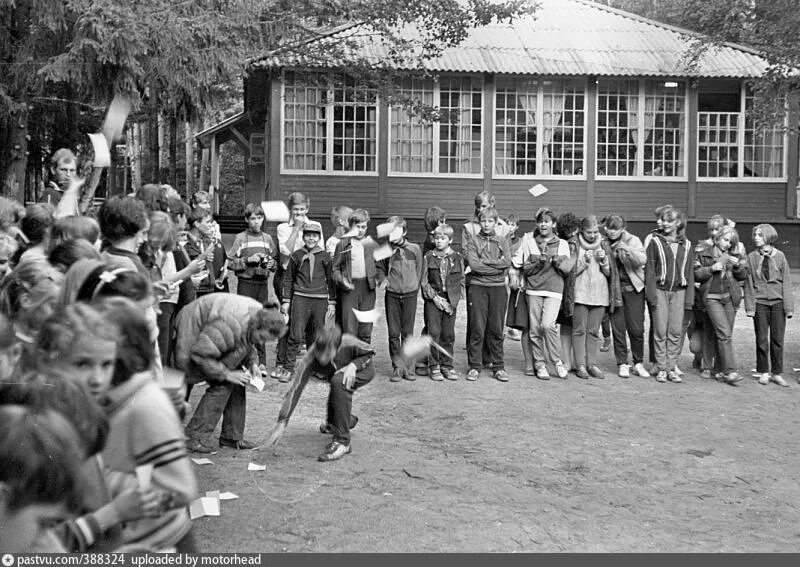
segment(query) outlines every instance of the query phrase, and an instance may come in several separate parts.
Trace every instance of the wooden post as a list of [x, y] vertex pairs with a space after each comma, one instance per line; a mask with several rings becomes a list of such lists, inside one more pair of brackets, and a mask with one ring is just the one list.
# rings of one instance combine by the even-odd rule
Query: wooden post
[[189, 196], [194, 192], [194, 178], [195, 174], [194, 169], [195, 165], [194, 154], [194, 129], [191, 121], [185, 121], [185, 164], [186, 186], [186, 195]]
[[799, 102], [797, 94], [793, 93], [789, 98], [788, 103], [788, 131], [786, 139], [786, 143], [787, 147], [786, 152], [787, 159], [785, 164], [787, 181], [786, 192], [786, 217], [793, 219], [798, 218], [797, 203], [797, 194], [799, 158], [798, 130], [798, 126], [800, 119], [800, 110], [798, 107]]
[[596, 118], [597, 110], [597, 99], [598, 87], [596, 77], [588, 77], [587, 102], [586, 108], [587, 114], [585, 119], [586, 127], [586, 149], [585, 164], [586, 186], [586, 215], [594, 214], [595, 204], [596, 149], [596, 140], [597, 122]]
[[378, 209], [381, 215], [387, 214], [387, 198], [389, 159], [389, 148], [390, 108], [385, 99], [381, 98], [378, 106], [379, 118], [377, 148], [378, 188]]
[[282, 199], [280, 181], [280, 171], [282, 159], [281, 152], [281, 142], [280, 138], [282, 117], [281, 110], [281, 82], [279, 74], [275, 73], [270, 75], [269, 88], [269, 105], [267, 131], [269, 150], [269, 156], [267, 161], [268, 187], [267, 199], [272, 200]]
[[687, 216], [690, 218], [696, 218], [697, 214], [697, 166], [698, 148], [697, 139], [698, 117], [698, 86], [696, 81], [692, 81], [688, 87], [687, 91], [688, 117], [688, 123], [686, 126], [686, 136], [685, 145], [687, 154], [686, 159], [687, 177], [688, 181], [687, 186]]

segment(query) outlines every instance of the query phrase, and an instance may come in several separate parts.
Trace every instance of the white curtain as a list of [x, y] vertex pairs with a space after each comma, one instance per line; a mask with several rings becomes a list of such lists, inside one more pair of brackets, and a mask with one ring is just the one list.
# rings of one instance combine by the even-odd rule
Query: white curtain
[[[645, 160], [655, 160], [657, 155], [664, 155], [663, 140], [650, 139], [655, 122], [656, 115], [656, 111], [663, 109], [662, 100], [655, 96], [645, 96], [645, 110], [643, 123], [644, 131], [644, 139], [645, 149], [649, 146], [650, 152], [645, 152]], [[645, 164], [645, 171], [652, 170], [648, 173], [655, 176], [660, 163], [654, 163], [650, 169]], [[660, 153], [658, 150], [659, 145], [662, 146]], [[634, 139], [636, 139], [636, 132], [633, 132]], [[658, 175], [664, 175], [663, 171]]]
[[[551, 175], [553, 171], [550, 155], [550, 145], [553, 140], [555, 130], [561, 122], [565, 102], [564, 87], [562, 83], [558, 82], [553, 84], [554, 92], [546, 94], [544, 98], [544, 103], [542, 141], [542, 174], [547, 175]], [[554, 91], [558, 88], [558, 92]]]
[[[637, 141], [638, 139], [639, 117], [639, 99], [638, 92], [635, 94], [628, 94], [625, 98], [626, 102], [628, 137], [628, 145], [632, 145], [636, 148], [636, 152], [633, 156], [627, 155], [628, 163], [625, 168], [629, 167], [631, 162], [634, 164], [634, 169], [631, 173], [626, 171], [626, 174], [639, 175], [640, 173], [635, 168], [637, 161], [636, 155], [643, 149], [638, 147]], [[635, 83], [629, 87], [629, 90], [633, 88], [639, 91]]]

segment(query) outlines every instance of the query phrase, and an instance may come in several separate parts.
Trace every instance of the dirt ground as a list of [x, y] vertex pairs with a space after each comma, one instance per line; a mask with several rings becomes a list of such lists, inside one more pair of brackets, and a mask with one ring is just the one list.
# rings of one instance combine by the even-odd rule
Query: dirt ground
[[[793, 366], [800, 366], [798, 323], [788, 322], [785, 375], [791, 387], [761, 386], [750, 376], [756, 360], [752, 322], [740, 309], [733, 338], [745, 380], [735, 388], [686, 370], [683, 384], [659, 384], [652, 378], [618, 378], [612, 352], [599, 354], [607, 379], [538, 380], [524, 375], [520, 342], [505, 340], [505, 358], [511, 381], [500, 384], [485, 371], [477, 382], [434, 382], [423, 376], [412, 382], [390, 383], [385, 321], [377, 323], [372, 338], [378, 349], [376, 379], [355, 395], [354, 412], [361, 420], [353, 432], [352, 453], [335, 463], [318, 463], [317, 457], [329, 439], [316, 429], [324, 419], [328, 384], [311, 382], [278, 448], [243, 452], [224, 449], [209, 457], [215, 464], [195, 467], [202, 490], [234, 491], [240, 499], [222, 502], [221, 516], [197, 519], [194, 530], [201, 551], [231, 552], [795, 552], [800, 546], [800, 487], [797, 482], [800, 460], [798, 405], [800, 389]], [[271, 430], [287, 385], [269, 379], [264, 393], [248, 393], [247, 439], [263, 439]], [[465, 318], [462, 301], [457, 329], [456, 368], [466, 373]], [[250, 461], [267, 465], [265, 472], [247, 472]], [[689, 370], [691, 360], [687, 345], [679, 365]], [[416, 333], [422, 328], [419, 305]], [[196, 403], [202, 387], [191, 398]]]

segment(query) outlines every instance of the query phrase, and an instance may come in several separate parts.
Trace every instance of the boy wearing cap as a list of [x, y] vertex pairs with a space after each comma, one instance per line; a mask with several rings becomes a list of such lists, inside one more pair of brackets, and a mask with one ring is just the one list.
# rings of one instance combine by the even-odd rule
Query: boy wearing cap
[[326, 318], [333, 319], [335, 312], [335, 288], [332, 276], [332, 263], [330, 257], [320, 244], [322, 240], [322, 227], [318, 222], [306, 220], [302, 229], [303, 248], [295, 251], [290, 255], [284, 275], [281, 297], [281, 312], [285, 315], [289, 315], [289, 332], [285, 372], [278, 378], [282, 382], [288, 382], [293, 374], [300, 345], [305, 339], [305, 331], [310, 320], [313, 324], [315, 336], [324, 325]]

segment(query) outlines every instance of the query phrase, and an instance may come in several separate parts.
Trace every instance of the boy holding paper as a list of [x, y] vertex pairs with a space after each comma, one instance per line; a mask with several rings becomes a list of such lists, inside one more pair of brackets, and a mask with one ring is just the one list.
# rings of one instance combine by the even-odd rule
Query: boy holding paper
[[386, 221], [395, 227], [389, 235], [389, 240], [391, 247], [391, 256], [376, 262], [378, 281], [386, 284], [385, 309], [389, 338], [389, 350], [393, 371], [390, 381], [397, 382], [403, 379], [414, 381], [416, 376], [402, 364], [398, 364], [397, 356], [405, 339], [413, 334], [422, 265], [422, 254], [419, 246], [406, 240], [407, 228], [406, 220], [399, 216], [392, 216]]

